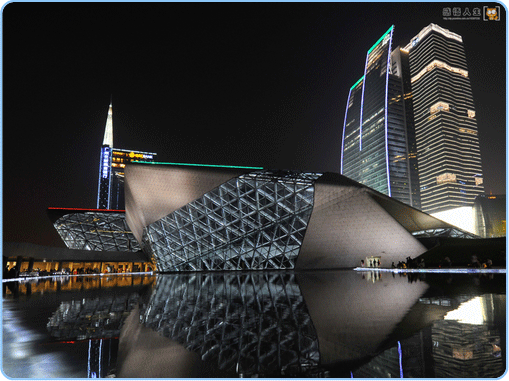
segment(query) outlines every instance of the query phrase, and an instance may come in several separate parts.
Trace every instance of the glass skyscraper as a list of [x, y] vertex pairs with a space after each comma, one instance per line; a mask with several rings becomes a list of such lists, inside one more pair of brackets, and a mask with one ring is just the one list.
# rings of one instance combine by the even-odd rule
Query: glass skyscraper
[[430, 24], [416, 35], [406, 47], [391, 49], [394, 27], [390, 28], [367, 52], [364, 74], [350, 89], [343, 127], [341, 158], [341, 173], [376, 190], [414, 207], [448, 220], [450, 211], [465, 211], [461, 219], [470, 218], [471, 208], [476, 197], [484, 193], [483, 180], [475, 110], [463, 43], [461, 36], [434, 24]]
[[394, 26], [391, 26], [367, 52], [364, 74], [350, 89], [344, 122], [341, 155], [341, 174], [414, 207], [420, 207], [417, 182], [416, 167], [409, 160], [410, 156], [415, 159], [415, 153], [409, 152], [409, 147], [413, 147], [413, 134], [407, 132], [407, 113], [405, 107], [405, 95], [402, 77], [392, 73], [391, 54]]
[[410, 81], [411, 85], [418, 158], [420, 189], [422, 210], [428, 213], [435, 213], [463, 207], [471, 207], [476, 197], [484, 193], [483, 180], [475, 110], [462, 37], [433, 23], [419, 32], [401, 52], [409, 55]]

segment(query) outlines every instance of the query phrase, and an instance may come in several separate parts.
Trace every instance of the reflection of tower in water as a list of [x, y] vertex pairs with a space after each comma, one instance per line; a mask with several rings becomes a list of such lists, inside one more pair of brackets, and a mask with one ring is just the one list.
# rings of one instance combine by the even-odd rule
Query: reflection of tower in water
[[500, 377], [505, 369], [505, 329], [505, 295], [489, 294], [475, 297], [463, 295], [454, 299], [430, 298], [421, 299], [418, 305], [419, 313], [423, 317], [427, 316], [432, 319], [431, 325], [426, 318], [419, 324], [426, 325], [413, 336], [401, 339], [397, 346], [390, 348], [379, 354], [370, 361], [352, 372], [353, 376], [363, 378], [385, 378], [396, 377], [400, 374], [406, 378], [491, 378]]
[[433, 324], [431, 336], [433, 343], [433, 358], [435, 365], [435, 376], [441, 378], [458, 377], [462, 378], [471, 377], [479, 377], [484, 378], [501, 376], [505, 369], [502, 347], [504, 339], [497, 327], [497, 320], [505, 320], [505, 311], [501, 311], [500, 306], [505, 305], [505, 295], [496, 295], [490, 294], [474, 298], [464, 303], [456, 310], [446, 315], [445, 319], [437, 321]]
[[96, 340], [90, 339], [88, 349], [88, 363], [87, 374], [88, 378], [104, 378], [112, 365], [112, 363], [116, 357], [118, 346], [113, 343], [111, 338], [109, 339], [98, 339]]
[[98, 378], [105, 377], [116, 360], [118, 345], [117, 341], [123, 321], [138, 302], [138, 294], [134, 292], [106, 297], [84, 298], [80, 300], [64, 301], [50, 318], [47, 328], [53, 338], [64, 342], [72, 340], [88, 340], [87, 374], [88, 378]]

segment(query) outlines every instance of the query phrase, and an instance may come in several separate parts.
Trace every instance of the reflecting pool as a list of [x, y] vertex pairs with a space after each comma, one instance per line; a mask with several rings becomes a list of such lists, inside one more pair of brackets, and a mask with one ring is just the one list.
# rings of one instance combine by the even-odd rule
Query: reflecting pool
[[108, 275], [52, 277], [3, 283], [3, 371], [6, 376], [16, 378], [79, 378], [116, 377], [120, 378], [253, 377], [416, 378], [485, 378], [502, 376], [506, 367], [506, 274], [408, 273], [343, 271], [194, 273], [155, 275]]

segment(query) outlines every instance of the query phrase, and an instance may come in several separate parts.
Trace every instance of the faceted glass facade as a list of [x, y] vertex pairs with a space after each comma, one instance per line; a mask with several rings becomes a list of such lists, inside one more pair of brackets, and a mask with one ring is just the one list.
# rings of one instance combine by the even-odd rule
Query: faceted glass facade
[[416, 194], [412, 190], [412, 168], [409, 162], [409, 137], [407, 129], [403, 84], [400, 76], [392, 74], [391, 57], [391, 50], [392, 38], [394, 28], [392, 26], [375, 44], [367, 53], [364, 75], [358, 82], [351, 87], [347, 104], [343, 130], [341, 160], [341, 174], [414, 207], [418, 205]]
[[67, 214], [55, 221], [54, 226], [68, 248], [73, 249], [105, 251], [139, 251], [141, 248], [127, 225], [124, 213], [90, 212], [74, 213]]
[[390, 76], [393, 80], [397, 77], [402, 87], [402, 96], [397, 96], [389, 103], [403, 103], [403, 115], [398, 117], [398, 119], [403, 119], [406, 126], [405, 130], [407, 145], [407, 156], [403, 157], [394, 157], [393, 160], [404, 161], [408, 169], [410, 184], [410, 191], [411, 201], [410, 205], [417, 209], [421, 209], [420, 194], [420, 189], [418, 177], [418, 173], [417, 150], [415, 132], [415, 126], [410, 75], [409, 56], [408, 52], [398, 46], [391, 54], [391, 59], [392, 73]]
[[265, 171], [250, 173], [231, 179], [192, 202], [144, 228], [142, 245], [155, 257], [159, 271], [231, 270], [254, 269], [294, 269], [295, 260], [299, 252], [313, 207], [314, 191], [314, 181], [322, 175], [318, 173], [299, 173], [283, 171]]

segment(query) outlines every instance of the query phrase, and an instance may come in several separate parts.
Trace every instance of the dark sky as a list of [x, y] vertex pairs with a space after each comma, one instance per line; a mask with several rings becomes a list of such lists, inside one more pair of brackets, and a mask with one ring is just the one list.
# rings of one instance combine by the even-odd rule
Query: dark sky
[[159, 161], [258, 166], [273, 168], [339, 172], [341, 136], [348, 90], [363, 74], [366, 52], [391, 25], [395, 25], [393, 46], [405, 45], [424, 27], [433, 22], [463, 36], [476, 108], [486, 191], [505, 195], [506, 173], [506, 19], [504, 7], [500, 22], [443, 20], [442, 7], [482, 7], [488, 3], [128, 3], [10, 3], [3, 11], [3, 240], [63, 246], [46, 215], [48, 206], [95, 208], [100, 151], [110, 96], [113, 100], [114, 146], [120, 148], [157, 152]]

